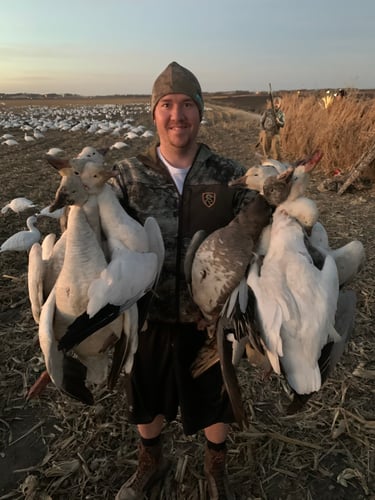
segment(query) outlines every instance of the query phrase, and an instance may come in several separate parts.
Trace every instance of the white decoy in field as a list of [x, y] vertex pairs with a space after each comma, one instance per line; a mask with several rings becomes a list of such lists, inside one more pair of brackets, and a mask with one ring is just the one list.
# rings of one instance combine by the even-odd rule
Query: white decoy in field
[[48, 150], [47, 155], [54, 156], [63, 157], [65, 154], [64, 150], [60, 149], [62, 148], [53, 147]]
[[15, 139], [7, 139], [0, 143], [3, 145], [11, 146], [15, 146], [19, 144], [19, 142]]
[[14, 234], [7, 239], [7, 240], [3, 242], [0, 248], [0, 252], [13, 251], [29, 251], [33, 244], [40, 240], [41, 234], [39, 230], [35, 226], [36, 220], [37, 222], [37, 217], [34, 215], [27, 218], [26, 223], [28, 230], [24, 230]]
[[12, 200], [3, 207], [2, 206], [1, 213], [3, 214], [7, 213], [10, 210], [18, 214], [21, 212], [30, 208], [34, 208], [37, 206], [32, 201], [24, 197], [17, 197]]
[[36, 141], [35, 137], [32, 136], [27, 134], [27, 132], [25, 132], [24, 136], [24, 140], [27, 142], [34, 142]]
[[103, 148], [97, 149], [91, 146], [85, 146], [77, 156], [78, 159], [85, 159], [95, 163], [102, 164], [105, 162], [105, 156], [108, 151], [108, 148]]
[[39, 216], [37, 217], [42, 216], [57, 219], [59, 219], [64, 215], [65, 207], [64, 207], [51, 211], [50, 210], [51, 205], [50, 205], [48, 206], [47, 206], [42, 209], [35, 215]]
[[7, 134], [3, 134], [0, 138], [1, 140], [5, 140], [5, 141], [9, 139], [15, 139], [15, 137], [11, 134], [5, 133]]
[[115, 143], [111, 145], [110, 149], [116, 149], [118, 150], [129, 146], [124, 142], [120, 141], [119, 141], [115, 142]]
[[36, 129], [33, 132], [34, 138], [38, 140], [39, 139], [41, 139], [45, 137], [45, 136], [40, 130]]
[[305, 245], [303, 230], [298, 222], [281, 210], [276, 209], [273, 218], [269, 248], [261, 268], [255, 263], [251, 267], [247, 282], [256, 295], [256, 308], [263, 334], [263, 338], [271, 365], [276, 373], [281, 373], [281, 366], [290, 386], [299, 394], [309, 394], [319, 390], [321, 385], [321, 376], [318, 363], [323, 347], [330, 341], [339, 341], [340, 337], [334, 328], [339, 289], [337, 268], [333, 258], [327, 254], [322, 271], [315, 267]]

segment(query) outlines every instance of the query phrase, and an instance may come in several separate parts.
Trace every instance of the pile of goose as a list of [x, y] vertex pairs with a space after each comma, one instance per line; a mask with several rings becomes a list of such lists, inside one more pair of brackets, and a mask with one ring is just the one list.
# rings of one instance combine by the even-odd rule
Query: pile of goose
[[[318, 391], [344, 350], [353, 326], [356, 297], [353, 291], [342, 289], [364, 265], [365, 253], [361, 242], [353, 241], [338, 249], [330, 249], [326, 230], [318, 220], [319, 213], [315, 202], [304, 196], [310, 173], [322, 156], [318, 153], [296, 166], [286, 165], [272, 160], [259, 166], [250, 168], [243, 177], [232, 182], [232, 187], [241, 186], [260, 192], [272, 204], [276, 205], [271, 224], [267, 225], [259, 233], [257, 218], [252, 226], [250, 216], [242, 227], [237, 223], [238, 237], [225, 238], [231, 232], [230, 225], [205, 238], [202, 234], [195, 235], [188, 253], [185, 270], [193, 298], [201, 310], [203, 319], [216, 327], [216, 357], [212, 355], [212, 342], [203, 347], [199, 358], [192, 368], [193, 372], [201, 373], [207, 365], [220, 359], [225, 384], [231, 399], [237, 421], [242, 423], [243, 409], [233, 367], [241, 358], [245, 348], [250, 360], [286, 378], [295, 399], [287, 411], [296, 412], [314, 392]], [[226, 338], [233, 342], [233, 358], [229, 359]], [[243, 241], [249, 251], [242, 247]]]
[[[70, 160], [49, 156], [48, 161], [61, 174], [61, 182], [50, 210], [54, 211], [69, 205], [66, 229], [57, 241], [55, 235], [49, 234], [41, 244], [35, 243], [30, 250], [28, 275], [29, 295], [34, 319], [39, 325], [39, 339], [46, 366], [46, 370], [30, 390], [29, 397], [36, 397], [50, 380], [61, 390], [84, 403], [92, 404], [94, 400], [90, 387], [94, 384], [101, 384], [107, 379], [113, 387], [121, 370], [130, 371], [137, 346], [137, 333], [143, 322], [143, 315], [138, 308], [139, 300], [152, 292], [157, 282], [164, 258], [164, 248], [160, 229], [155, 219], [151, 217], [142, 225], [133, 219], [125, 212], [107, 181], [117, 173], [107, 167], [100, 152], [86, 147], [76, 159]], [[115, 346], [110, 373], [109, 352]], [[72, 326], [79, 321], [78, 331]]]
[[[185, 272], [192, 296], [202, 312], [201, 328], [207, 328], [211, 335], [191, 371], [196, 375], [220, 359], [224, 379], [238, 423], [244, 416], [235, 370], [245, 351], [250, 361], [262, 365], [266, 371], [284, 375], [295, 397], [289, 411], [295, 411], [315, 392], [319, 390], [342, 353], [352, 330], [356, 298], [354, 292], [343, 288], [361, 269], [366, 258], [362, 242], [354, 240], [336, 249], [331, 248], [327, 232], [319, 219], [319, 212], [315, 202], [304, 196], [310, 173], [322, 156], [318, 154], [294, 166], [271, 160], [261, 165], [250, 168], [242, 178], [232, 181], [233, 190], [238, 186], [259, 192], [231, 223], [208, 236], [201, 231], [193, 237], [185, 262]], [[66, 160], [63, 150], [50, 150], [47, 159], [62, 178], [53, 203], [27, 219], [28, 230], [14, 235], [2, 244], [1, 251], [29, 249], [28, 287], [33, 317], [39, 327], [39, 340], [47, 369], [30, 390], [29, 398], [39, 394], [50, 380], [62, 391], [87, 404], [93, 404], [92, 386], [107, 380], [112, 388], [123, 368], [129, 374], [137, 346], [137, 333], [144, 323], [146, 312], [142, 310], [157, 283], [164, 257], [163, 241], [157, 221], [150, 216], [142, 226], [124, 210], [108, 182], [117, 173], [105, 164], [106, 149], [100, 150], [87, 146], [74, 159]], [[34, 224], [40, 215], [60, 217], [67, 214], [67, 225], [60, 238], [50, 233], [39, 243], [41, 236]], [[2, 207], [2, 213], [12, 210], [17, 213], [36, 206], [29, 199], [20, 197]], [[228, 340], [232, 342], [232, 355], [228, 347]], [[272, 215], [269, 205], [276, 207]]]

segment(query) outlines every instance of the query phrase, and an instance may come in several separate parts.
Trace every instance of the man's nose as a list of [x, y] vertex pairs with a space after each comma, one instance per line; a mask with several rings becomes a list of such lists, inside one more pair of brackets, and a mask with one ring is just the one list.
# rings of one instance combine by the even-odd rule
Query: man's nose
[[176, 104], [172, 109], [172, 117], [176, 120], [182, 119], [184, 116], [184, 107], [185, 106]]

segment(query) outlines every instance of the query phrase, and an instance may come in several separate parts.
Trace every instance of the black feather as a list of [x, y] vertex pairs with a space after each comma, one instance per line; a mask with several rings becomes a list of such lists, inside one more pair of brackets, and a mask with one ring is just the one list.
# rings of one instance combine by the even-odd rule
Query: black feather
[[86, 312], [82, 314], [68, 327], [66, 332], [59, 342], [58, 349], [66, 352], [73, 348], [74, 346], [79, 344], [84, 340], [101, 328], [107, 325], [116, 319], [120, 313], [120, 306], [116, 306], [111, 304], [107, 304], [90, 319]]

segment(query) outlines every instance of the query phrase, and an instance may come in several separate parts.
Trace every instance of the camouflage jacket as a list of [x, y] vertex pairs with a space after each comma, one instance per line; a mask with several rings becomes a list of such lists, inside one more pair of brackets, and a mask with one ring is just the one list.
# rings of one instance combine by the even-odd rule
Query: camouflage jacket
[[180, 195], [168, 170], [157, 156], [155, 145], [145, 154], [122, 161], [115, 166], [121, 171], [115, 182], [115, 188], [122, 204], [129, 214], [143, 223], [148, 216], [154, 216], [159, 224], [163, 237], [166, 251], [165, 260], [157, 290], [148, 318], [156, 321], [189, 323], [197, 321], [200, 317], [199, 310], [190, 297], [184, 273], [184, 260], [189, 243], [196, 231], [203, 229], [209, 233], [229, 223], [238, 211], [244, 199], [254, 196], [254, 192], [227, 187], [228, 181], [244, 174], [245, 169], [234, 161], [221, 157], [213, 152], [206, 146], [201, 144], [193, 164], [186, 177], [182, 194]]
[[266, 109], [262, 114], [260, 119], [260, 123], [263, 130], [270, 134], [274, 135], [279, 133], [280, 128], [284, 127], [285, 123], [285, 115], [281, 109], [276, 110], [270, 109]]

